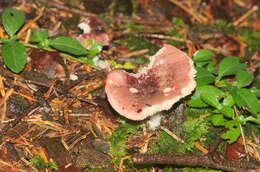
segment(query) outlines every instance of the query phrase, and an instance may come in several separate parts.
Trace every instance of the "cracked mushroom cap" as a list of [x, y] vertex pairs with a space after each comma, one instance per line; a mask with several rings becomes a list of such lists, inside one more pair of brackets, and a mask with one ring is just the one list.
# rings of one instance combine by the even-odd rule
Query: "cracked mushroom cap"
[[167, 110], [171, 108], [173, 104], [180, 100], [181, 98], [191, 94], [196, 85], [195, 78], [195, 71], [192, 60], [185, 53], [171, 45], [165, 44], [154, 56], [150, 57], [150, 62], [148, 66], [140, 69], [138, 73], [134, 74], [126, 72], [123, 70], [115, 70], [110, 72], [107, 77], [105, 88], [108, 100], [113, 108], [121, 115], [132, 120], [142, 120], [151, 115], [163, 110]]

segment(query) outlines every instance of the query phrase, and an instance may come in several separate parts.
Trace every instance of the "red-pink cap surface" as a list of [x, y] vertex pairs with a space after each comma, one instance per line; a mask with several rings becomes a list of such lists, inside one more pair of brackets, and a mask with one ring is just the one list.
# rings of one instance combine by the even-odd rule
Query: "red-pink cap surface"
[[132, 120], [142, 120], [151, 115], [163, 110], [167, 110], [171, 108], [173, 104], [183, 97], [189, 95], [194, 89], [196, 85], [195, 78], [195, 71], [192, 60], [185, 53], [171, 45], [165, 44], [154, 56], [150, 57], [150, 62], [148, 66], [139, 70], [137, 74], [128, 73], [123, 70], [115, 70], [110, 72], [107, 77], [105, 88], [108, 100], [113, 108], [121, 115]]

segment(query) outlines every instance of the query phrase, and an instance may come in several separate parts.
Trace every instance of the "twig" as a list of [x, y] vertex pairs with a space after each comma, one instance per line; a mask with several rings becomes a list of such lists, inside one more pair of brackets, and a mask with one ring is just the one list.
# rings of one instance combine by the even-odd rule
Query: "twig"
[[131, 156], [124, 156], [126, 157], [122, 157], [120, 160], [119, 168], [119, 172], [123, 172], [123, 164], [125, 160], [131, 158]]
[[239, 18], [233, 22], [233, 25], [236, 26], [243, 21], [249, 16], [253, 13], [258, 10], [258, 8], [256, 5], [252, 7], [252, 8]]
[[[239, 125], [242, 138], [243, 144], [245, 150], [246, 156], [248, 161], [249, 160], [248, 153], [248, 149], [246, 143], [246, 141], [243, 128], [242, 127], [240, 123]], [[234, 110], [236, 117], [240, 118], [238, 117], [239, 115], [239, 113], [237, 108], [235, 107], [234, 106]]]
[[57, 3], [49, 0], [36, 0], [42, 3], [44, 3], [48, 5], [64, 11], [76, 14], [82, 16], [87, 17], [96, 16], [96, 14], [84, 11], [85, 10], [81, 10], [73, 7], [68, 7], [64, 5], [60, 4]]
[[216, 48], [212, 46], [209, 44], [204, 44], [203, 47], [204, 49], [208, 49], [215, 52], [219, 54], [220, 53], [224, 55], [225, 56], [230, 56], [230, 52], [229, 52], [226, 50], [220, 47]]
[[139, 33], [135, 35], [145, 37], [147, 37], [161, 39], [167, 39], [180, 42], [188, 43], [192, 43], [192, 41], [185, 39], [172, 36], [167, 35], [155, 34], [147, 34]]
[[252, 161], [248, 162], [249, 161], [232, 161], [226, 160], [222, 162], [216, 162], [212, 160], [207, 156], [187, 155], [169, 155], [149, 154], [138, 154], [132, 156], [133, 162], [140, 164], [146, 165], [153, 164], [174, 165], [181, 166], [185, 166], [194, 167], [199, 166], [207, 168], [217, 169], [229, 171], [234, 172], [244, 172], [249, 170], [256, 170], [254, 171], [260, 170], [260, 162], [256, 162]]
[[26, 24], [25, 25], [19, 32], [18, 35], [19, 39], [20, 38], [22, 34], [28, 30], [32, 25], [33, 24], [42, 17], [44, 11], [44, 7], [42, 8], [41, 8], [39, 13], [34, 19], [30, 21]]
[[201, 145], [199, 141], [196, 141], [194, 145], [194, 146], [204, 154], [208, 154], [209, 151], [204, 147]]
[[4, 102], [0, 102], [0, 106], [4, 105], [3, 106], [2, 111], [0, 122], [1, 123], [3, 123], [6, 116], [7, 106], [7, 102], [8, 98], [12, 95], [14, 90], [12, 88], [8, 90], [5, 94], [4, 98], [1, 100]]
[[125, 54], [120, 57], [123, 58], [129, 58], [129, 57], [141, 55], [146, 53], [150, 50], [146, 49], [143, 49], [143, 50], [136, 51]]
[[162, 125], [160, 128], [161, 129], [164, 131], [169, 135], [175, 139], [179, 142], [184, 143], [184, 141], [172, 132], [166, 128], [165, 129]]
[[200, 23], [202, 23], [206, 20], [200, 16], [197, 15], [189, 9], [183, 5], [177, 0], [171, 0], [169, 1], [173, 3], [182, 9], [190, 15], [197, 21]]

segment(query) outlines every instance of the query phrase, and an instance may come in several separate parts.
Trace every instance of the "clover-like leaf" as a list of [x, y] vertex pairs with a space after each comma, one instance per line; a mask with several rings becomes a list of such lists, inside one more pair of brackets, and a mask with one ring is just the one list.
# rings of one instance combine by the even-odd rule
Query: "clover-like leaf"
[[214, 82], [215, 78], [213, 74], [206, 69], [205, 68], [197, 67], [196, 70], [197, 71], [196, 76], [196, 81], [198, 86], [201, 86], [209, 84]]
[[214, 126], [224, 126], [225, 120], [223, 116], [221, 115], [213, 115], [212, 117], [211, 115], [211, 120]]
[[221, 110], [220, 111], [227, 117], [232, 119], [234, 116], [234, 109], [232, 107], [228, 106], [223, 106]]
[[213, 96], [219, 98], [224, 96], [224, 92], [217, 88], [213, 86], [207, 85], [203, 86], [201, 86], [197, 87], [197, 88], [194, 94], [191, 98], [192, 99], [188, 101], [188, 104], [193, 107], [207, 107], [210, 105], [206, 103], [201, 99], [201, 95], [205, 93], [207, 93], [213, 95], [215, 95]]
[[214, 61], [210, 61], [212, 62], [209, 62], [207, 66], [206, 67], [206, 68], [209, 72], [214, 73], [215, 71], [215, 66], [216, 62]]
[[201, 50], [196, 51], [193, 56], [193, 60], [196, 62], [203, 62], [208, 61], [212, 58], [213, 54], [210, 50], [205, 49], [201, 49]]
[[229, 128], [229, 130], [223, 134], [222, 135], [221, 137], [224, 139], [227, 139], [229, 144], [234, 143], [239, 137], [241, 133], [239, 128], [237, 127], [233, 127]]
[[235, 104], [232, 96], [230, 95], [229, 95], [225, 97], [223, 101], [223, 105], [225, 106], [229, 106], [230, 107], [234, 105]]
[[236, 74], [235, 78], [236, 80], [235, 85], [239, 87], [244, 87], [249, 85], [253, 80], [253, 74], [252, 72], [242, 71], [238, 71]]
[[201, 95], [201, 99], [206, 103], [209, 105], [210, 105], [216, 108], [217, 109], [221, 109], [222, 107], [222, 106], [219, 102], [219, 98], [216, 94], [209, 92], [205, 92], [207, 93], [202, 93]]
[[25, 19], [25, 17], [24, 13], [13, 8], [7, 8], [3, 11], [2, 18], [2, 23], [6, 32], [7, 32], [10, 37], [14, 36], [17, 31], [21, 28], [24, 23]]
[[253, 93], [256, 97], [260, 97], [260, 89], [258, 89], [254, 87], [250, 89], [251, 93]]
[[223, 76], [233, 75], [237, 73], [239, 71], [244, 70], [246, 69], [246, 65], [244, 64], [239, 63], [240, 59], [236, 57], [227, 57], [223, 59], [220, 63], [218, 67], [218, 76], [220, 80]]
[[231, 91], [231, 94], [236, 104], [237, 105], [241, 107], [243, 107], [241, 106], [247, 107], [250, 112], [255, 113], [255, 114], [260, 112], [260, 103], [255, 95], [248, 89], [242, 88], [238, 88], [234, 87]]

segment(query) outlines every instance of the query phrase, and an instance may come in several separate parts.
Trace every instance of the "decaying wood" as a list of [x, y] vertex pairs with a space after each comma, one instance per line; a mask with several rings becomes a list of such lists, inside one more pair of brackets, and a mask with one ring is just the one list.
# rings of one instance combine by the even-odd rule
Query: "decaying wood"
[[196, 167], [198, 166], [206, 168], [210, 168], [224, 170], [234, 172], [244, 172], [249, 170], [256, 171], [260, 170], [260, 162], [248, 161], [232, 161], [216, 162], [212, 160], [207, 156], [186, 155], [169, 155], [149, 154], [139, 154], [132, 156], [133, 161], [138, 164], [146, 165], [153, 164], [161, 164], [166, 165], [183, 166]]

